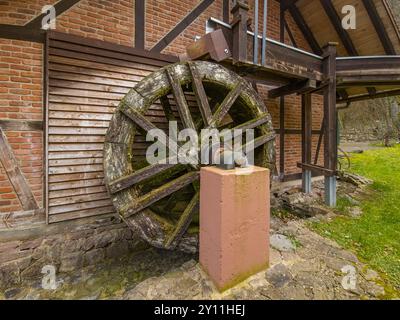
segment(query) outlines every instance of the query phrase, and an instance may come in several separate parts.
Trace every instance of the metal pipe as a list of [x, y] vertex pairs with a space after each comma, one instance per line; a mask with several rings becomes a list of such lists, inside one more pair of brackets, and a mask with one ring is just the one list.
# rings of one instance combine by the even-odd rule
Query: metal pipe
[[259, 7], [258, 0], [255, 0], [254, 17], [254, 33], [253, 60], [254, 64], [258, 64], [258, 23], [259, 11]]
[[337, 57], [336, 60], [355, 60], [370, 59], [374, 59], [391, 58], [400, 58], [400, 55], [382, 55], [380, 56], [362, 56], [344, 57]]
[[261, 64], [264, 65], [266, 64], [266, 45], [267, 29], [267, 25], [268, 11], [267, 13], [268, 5], [268, 0], [264, 0], [263, 15], [263, 26], [262, 45], [262, 60]]

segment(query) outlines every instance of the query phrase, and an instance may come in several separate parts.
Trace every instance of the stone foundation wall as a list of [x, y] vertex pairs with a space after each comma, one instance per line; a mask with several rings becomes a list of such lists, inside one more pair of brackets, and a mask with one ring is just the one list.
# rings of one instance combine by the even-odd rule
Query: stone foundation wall
[[380, 139], [378, 135], [374, 132], [373, 128], [370, 128], [370, 130], [367, 130], [361, 131], [357, 129], [353, 128], [354, 129], [347, 129], [347, 130], [340, 133], [340, 138], [342, 142], [361, 142], [376, 141]]
[[115, 216], [104, 216], [106, 217], [84, 219], [47, 226], [43, 224], [29, 229], [4, 231], [0, 232], [0, 289], [6, 289], [30, 281], [39, 280], [43, 277], [42, 268], [47, 265], [51, 265], [55, 267], [57, 274], [71, 272], [87, 266], [95, 265], [107, 259], [117, 258], [132, 252], [145, 249], [146, 245], [135, 235]]

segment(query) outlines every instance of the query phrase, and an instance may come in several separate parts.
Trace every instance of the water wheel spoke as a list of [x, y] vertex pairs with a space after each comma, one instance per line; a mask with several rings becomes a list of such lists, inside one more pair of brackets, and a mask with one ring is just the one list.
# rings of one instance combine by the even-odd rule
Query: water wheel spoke
[[141, 113], [134, 109], [126, 106], [121, 109], [121, 112], [131, 119], [137, 125], [145, 131], [147, 132], [153, 129], [158, 129], [157, 127], [144, 116]]
[[276, 138], [276, 134], [274, 133], [268, 133], [270, 134], [266, 134], [254, 139], [254, 141], [252, 142], [247, 143], [241, 147], [244, 152], [246, 149], [246, 148], [250, 147], [253, 142], [254, 149], [255, 149], [274, 140]]
[[179, 166], [176, 164], [171, 164], [167, 159], [166, 164], [159, 163], [151, 165], [138, 170], [131, 174], [122, 177], [116, 180], [112, 181], [109, 185], [109, 189], [112, 194], [128, 188], [140, 182], [148, 179], [175, 166]]
[[194, 214], [198, 211], [199, 207], [199, 192], [196, 193], [191, 200], [188, 205], [185, 209], [178, 221], [176, 227], [166, 240], [165, 243], [165, 247], [169, 249], [175, 248], [179, 241], [185, 233], [189, 226], [193, 218]]
[[245, 131], [243, 130], [253, 129], [268, 122], [270, 119], [270, 118], [269, 114], [263, 114], [257, 118], [254, 119], [246, 122], [235, 127], [232, 129], [241, 130]]
[[193, 89], [196, 99], [198, 105], [204, 122], [205, 126], [209, 126], [211, 124], [212, 118], [212, 112], [210, 106], [204, 87], [202, 83], [201, 77], [195, 65], [194, 64], [189, 62], [188, 65], [192, 76], [193, 82]]
[[221, 104], [217, 109], [213, 116], [211, 123], [212, 126], [218, 126], [219, 124], [223, 119], [229, 111], [233, 105], [243, 89], [244, 84], [240, 80], [236, 85], [228, 94], [225, 98]]
[[176, 192], [190, 184], [199, 178], [199, 172], [190, 172], [176, 179], [171, 181], [156, 189], [144, 195], [139, 197], [136, 202], [132, 204], [128, 204], [122, 211], [125, 217], [128, 217], [136, 213], [145, 209], [156, 202], [175, 192]]
[[171, 105], [167, 96], [164, 96], [160, 98], [160, 102], [162, 106], [163, 110], [168, 121], [176, 121], [175, 115], [174, 115], [172, 110]]
[[173, 95], [175, 99], [179, 115], [185, 128], [188, 128], [195, 129], [195, 127], [185, 96], [179, 80], [174, 77], [171, 71], [172, 70], [167, 69], [166, 72], [169, 82], [171, 86]]

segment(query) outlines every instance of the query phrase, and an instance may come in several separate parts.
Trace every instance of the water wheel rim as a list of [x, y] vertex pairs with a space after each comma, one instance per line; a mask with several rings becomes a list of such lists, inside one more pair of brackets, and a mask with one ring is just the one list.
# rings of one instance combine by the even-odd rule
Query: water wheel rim
[[[262, 119], [254, 122], [262, 137], [271, 138], [262, 140], [262, 152], [263, 166], [273, 169], [275, 165], [275, 149], [274, 132], [271, 119], [266, 107], [258, 94], [249, 83], [236, 74], [218, 64], [202, 61], [186, 63], [179, 63], [165, 67], [152, 73], [141, 81], [123, 98], [112, 119], [106, 135], [104, 150], [104, 163], [105, 183], [109, 191], [112, 201], [117, 212], [124, 221], [147, 242], [156, 247], [170, 249], [175, 248], [192, 252], [197, 250], [198, 234], [186, 234], [187, 221], [177, 221], [184, 225], [178, 230], [149, 209], [149, 205], [142, 205], [144, 200], [150, 203], [149, 199], [143, 199], [135, 185], [138, 179], [131, 179], [134, 183], [124, 189], [122, 183], [127, 176], [136, 178], [137, 170], [133, 169], [132, 164], [134, 139], [137, 130], [148, 130], [152, 128], [152, 123], [143, 118], [145, 114], [156, 101], [165, 97], [172, 92], [176, 101], [180, 96], [175, 92], [184, 86], [191, 85], [193, 89], [202, 118], [206, 126], [217, 119], [218, 108], [213, 115], [206, 106], [202, 106], [201, 92], [196, 92], [207, 86], [225, 87], [235, 100], [230, 107], [238, 101], [247, 107], [255, 120]], [[187, 214], [189, 218], [198, 206], [198, 189], [183, 213]], [[182, 177], [186, 185], [193, 182], [200, 178], [198, 172], [190, 171]], [[194, 127], [193, 121], [187, 118], [183, 122], [186, 127]], [[185, 117], [184, 109], [179, 115], [181, 119]], [[225, 97], [222, 106], [224, 101], [229, 99]]]

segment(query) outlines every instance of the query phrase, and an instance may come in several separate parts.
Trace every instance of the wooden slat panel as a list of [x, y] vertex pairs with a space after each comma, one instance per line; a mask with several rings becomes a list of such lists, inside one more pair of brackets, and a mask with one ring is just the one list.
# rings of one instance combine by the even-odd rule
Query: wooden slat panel
[[[158, 69], [158, 67], [151, 66], [145, 65], [138, 63], [132, 63], [128, 69], [124, 66], [120, 67], [115, 65], [107, 64], [100, 62], [93, 61], [89, 59], [86, 60], [79, 57], [74, 58], [66, 57], [70, 54], [66, 51], [64, 51], [67, 56], [58, 55], [51, 55], [49, 59], [50, 66], [59, 65], [63, 65], [68, 66], [74, 69], [77, 68], [85, 68], [94, 70], [107, 71], [118, 74], [122, 74], [122, 78], [125, 75], [132, 75], [145, 76], [151, 72]], [[70, 72], [70, 70], [66, 69], [64, 70]], [[119, 79], [118, 75], [116, 78]], [[78, 74], [81, 72], [77, 72]]]
[[106, 192], [107, 190], [105, 186], [96, 186], [94, 187], [90, 187], [73, 189], [65, 190], [51, 191], [49, 194], [49, 198], [52, 199], [68, 197], [80, 195], [84, 195], [96, 193]]
[[[104, 182], [103, 163], [103, 153], [104, 137], [115, 109], [124, 95], [144, 77], [160, 67], [166, 65], [169, 61], [156, 59], [151, 54], [147, 57], [134, 54], [132, 48], [113, 47], [97, 41], [78, 41], [78, 38], [55, 34], [56, 40], [51, 38], [53, 33], [50, 33], [49, 62], [49, 78], [48, 144], [48, 210], [50, 223], [110, 213], [115, 213]], [[146, 118], [162, 130], [168, 130], [168, 123], [161, 105], [158, 101], [146, 112]], [[149, 143], [146, 143], [143, 135], [138, 134], [135, 138], [134, 151], [138, 156], [144, 156]], [[188, 94], [187, 100], [190, 111], [198, 110], [195, 96]], [[171, 112], [178, 118], [176, 103], [170, 95]]]
[[64, 221], [77, 219], [84, 218], [101, 215], [106, 214], [114, 213], [115, 211], [113, 206], [106, 206], [106, 207], [87, 209], [89, 210], [81, 210], [62, 214], [62, 213], [54, 215], [50, 215], [49, 218], [49, 223], [55, 223]]
[[86, 180], [91, 179], [104, 178], [104, 174], [102, 170], [98, 172], [94, 172], [90, 173], [84, 172], [86, 173], [78, 173], [59, 175], [50, 175], [50, 182], [60, 182], [71, 181]]
[[55, 206], [68, 205], [72, 203], [77, 203], [88, 202], [104, 200], [109, 199], [109, 196], [107, 192], [101, 192], [103, 193], [87, 194], [75, 196], [71, 196], [60, 198], [52, 199], [51, 198], [49, 202], [50, 206]]

